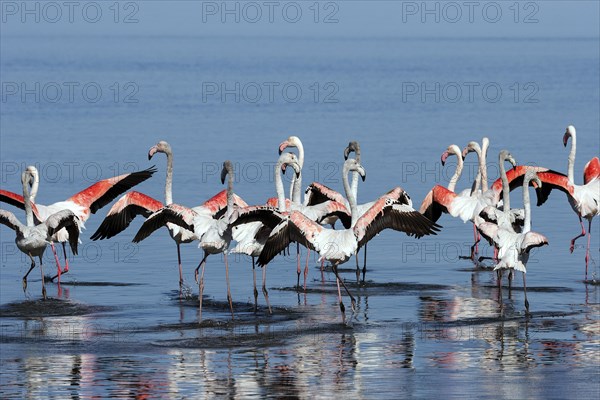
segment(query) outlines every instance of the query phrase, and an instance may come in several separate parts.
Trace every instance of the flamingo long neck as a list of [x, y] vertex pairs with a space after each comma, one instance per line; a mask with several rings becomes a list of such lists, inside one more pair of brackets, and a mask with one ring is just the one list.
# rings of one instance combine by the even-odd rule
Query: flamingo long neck
[[167, 167], [165, 187], [165, 205], [169, 205], [173, 203], [172, 190], [172, 183], [173, 161], [172, 152], [170, 149], [166, 152], [167, 160]]
[[[295, 184], [297, 179], [295, 175], [292, 178], [290, 185], [290, 199], [294, 202], [299, 204], [301, 201], [301, 182], [299, 186]], [[304, 150], [303, 145], [301, 141], [297, 140], [296, 142], [296, 146], [298, 150], [298, 164], [301, 170], [303, 168], [304, 158]]]
[[232, 168], [228, 168], [227, 172], [228, 176], [227, 197], [227, 209], [226, 213], [227, 221], [230, 221], [234, 210], [234, 196], [233, 198], [234, 193], [233, 190], [234, 172]]
[[448, 185], [448, 190], [453, 191], [454, 193], [457, 182], [460, 178], [462, 171], [464, 167], [464, 162], [462, 158], [462, 156], [459, 151], [458, 153], [453, 153], [457, 156], [458, 160], [457, 165], [455, 172], [450, 181]]
[[36, 169], [35, 171], [32, 175], [34, 179], [34, 181], [29, 195], [31, 202], [35, 202], [35, 198], [36, 198], [39, 186], [39, 175]]
[[503, 204], [503, 208], [504, 212], [510, 212], [510, 191], [509, 184], [504, 164], [506, 160], [501, 154], [499, 157], [499, 165], [501, 177], [502, 184]]
[[32, 206], [31, 201], [30, 194], [28, 186], [29, 176], [24, 172], [22, 176], [23, 188], [23, 196], [25, 205], [26, 221], [27, 226], [32, 227], [34, 226]]
[[286, 212], [285, 200], [285, 196], [283, 184], [281, 166], [282, 168], [283, 162], [278, 160], [275, 167], [275, 186], [277, 195], [278, 203], [278, 208], [280, 212]]
[[531, 229], [531, 209], [530, 205], [529, 186], [531, 179], [525, 177], [523, 184], [523, 192], [524, 214], [525, 212], [524, 220], [524, 224], [523, 228], [522, 233], [528, 233]]
[[482, 170], [481, 166], [482, 164], [481, 149], [477, 146], [478, 147], [474, 147], [474, 151], [477, 155], [478, 159], [478, 171], [474, 180], [471, 192], [471, 195], [475, 194], [478, 191], [480, 187], [481, 181], [481, 170]]
[[301, 204], [301, 193], [302, 179], [301, 170], [300, 172], [297, 176], [297, 178], [295, 174], [292, 180], [293, 188], [292, 192], [293, 194], [292, 202], [296, 204]]
[[[358, 192], [357, 194], [358, 188], [359, 174], [357, 171], [353, 171], [352, 176], [352, 183], [351, 188], [356, 201], [357, 203]], [[358, 146], [355, 150], [355, 158], [358, 163], [360, 163], [361, 159], [361, 154], [360, 149]]]
[[486, 161], [487, 155], [487, 151], [489, 147], [489, 141], [487, 138], [483, 138], [482, 142], [481, 157], [480, 163], [481, 173], [481, 186], [482, 192], [486, 192], [488, 189], [487, 168]]
[[342, 176], [344, 188], [346, 193], [346, 196], [349, 202], [351, 210], [351, 227], [354, 227], [358, 219], [358, 215], [356, 199], [352, 190], [349, 183], [348, 178], [349, 168], [344, 164], [343, 172], [343, 176]]
[[571, 133], [571, 147], [568, 159], [568, 181], [572, 184], [574, 184], [574, 169], [576, 150], [576, 135], [575, 133]]

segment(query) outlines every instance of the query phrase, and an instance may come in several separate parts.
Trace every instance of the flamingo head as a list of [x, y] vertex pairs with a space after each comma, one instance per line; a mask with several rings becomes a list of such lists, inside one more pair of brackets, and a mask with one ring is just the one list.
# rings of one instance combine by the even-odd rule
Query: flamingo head
[[359, 162], [354, 159], [349, 159], [345, 161], [344, 166], [344, 172], [347, 173], [351, 171], [356, 172], [358, 172], [361, 177], [362, 181], [364, 182], [366, 178], [366, 172], [364, 168]]
[[32, 187], [37, 175], [37, 169], [33, 166], [29, 166], [23, 171], [21, 180], [22, 184], [26, 184], [30, 187]]
[[534, 169], [528, 168], [525, 174], [524, 179], [524, 186], [526, 185], [528, 186], [530, 182], [536, 190], [542, 187], [542, 183]]
[[36, 167], [31, 165], [26, 168], [26, 170], [31, 177], [34, 182], [39, 183], [39, 175], [38, 171]]
[[233, 165], [231, 161], [227, 160], [223, 162], [223, 168], [221, 172], [221, 183], [224, 184], [226, 178], [229, 173], [230, 177], [234, 176], [233, 175]]
[[458, 157], [462, 157], [461, 151], [460, 149], [457, 145], [453, 144], [452, 144], [442, 153], [441, 158], [441, 162], [442, 166], [444, 166], [448, 157], [452, 154], [456, 155]]
[[359, 156], [360, 158], [360, 146], [358, 142], [356, 141], [350, 141], [348, 145], [344, 150], [344, 159], [347, 160], [351, 152], [355, 152], [358, 158]]
[[171, 153], [171, 146], [165, 141], [159, 141], [156, 145], [150, 148], [148, 154], [148, 161], [149, 159], [150, 161], [154, 154], [158, 152], [167, 154]]
[[571, 137], [575, 136], [576, 132], [575, 128], [573, 125], [569, 125], [567, 128], [565, 133], [563, 137], [563, 144], [566, 148], [568, 141], [568, 139]]
[[300, 174], [301, 170], [301, 168], [299, 164], [297, 156], [293, 153], [289, 152], [282, 154], [279, 159], [279, 161], [281, 165], [281, 169], [284, 174], [286, 171], [287, 166], [289, 166], [293, 168], [297, 178]]
[[281, 155], [286, 148], [289, 147], [295, 147], [297, 148], [302, 146], [302, 144], [300, 140], [297, 136], [290, 136], [284, 141], [279, 145], [279, 155]]
[[467, 154], [471, 152], [476, 152], [477, 154], [481, 154], [481, 149], [480, 145], [476, 142], [472, 141], [468, 143], [468, 145], [463, 149], [462, 154], [463, 161], [465, 159]]
[[499, 157], [501, 161], [501, 162], [506, 161], [507, 161], [515, 168], [517, 165], [516, 161], [508, 150], [501, 150]]

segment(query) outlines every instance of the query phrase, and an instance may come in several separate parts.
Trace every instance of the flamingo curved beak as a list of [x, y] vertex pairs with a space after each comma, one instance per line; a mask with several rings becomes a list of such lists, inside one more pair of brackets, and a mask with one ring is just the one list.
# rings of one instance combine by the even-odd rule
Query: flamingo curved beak
[[364, 168], [360, 165], [358, 165], [357, 170], [357, 171], [361, 177], [362, 181], [364, 182], [366, 178], [366, 172]]
[[568, 143], [568, 141], [570, 137], [571, 136], [569, 132], [568, 131], [566, 132], [565, 133], [563, 137], [563, 143], [564, 147], [566, 147]]
[[289, 142], [287, 140], [283, 142], [279, 145], [279, 155], [281, 155], [285, 149], [289, 146]]
[[506, 162], [507, 160], [513, 167], [513, 169], [517, 167], [517, 163], [515, 159], [510, 155], [506, 158]]
[[462, 152], [462, 157], [463, 161], [464, 161], [467, 155], [470, 151], [469, 147], [465, 147]]
[[[446, 150], [441, 156], [441, 162], [442, 166], [444, 166], [449, 155], [449, 152]], [[463, 158], [464, 160], [464, 155]]]
[[347, 160], [351, 151], [350, 146], [349, 146], [344, 149], [344, 160]]
[[150, 148], [148, 154], [148, 160], [151, 160], [153, 156], [158, 150], [157, 146], [154, 146]]

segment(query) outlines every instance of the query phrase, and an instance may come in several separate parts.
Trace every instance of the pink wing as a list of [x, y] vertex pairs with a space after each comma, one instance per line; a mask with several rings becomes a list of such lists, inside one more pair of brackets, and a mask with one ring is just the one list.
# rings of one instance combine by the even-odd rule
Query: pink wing
[[305, 192], [307, 200], [305, 205], [313, 205], [322, 203], [328, 200], [336, 201], [342, 204], [346, 204], [346, 199], [338, 192], [324, 185], [317, 182], [312, 182], [308, 187]]
[[157, 170], [153, 167], [144, 170], [122, 175], [116, 177], [103, 180], [96, 183], [76, 194], [70, 197], [67, 201], [71, 201], [83, 207], [89, 208], [90, 212], [94, 213], [99, 209], [108, 204], [118, 196], [151, 177]]
[[150, 197], [140, 192], [132, 191], [123, 196], [112, 206], [107, 215], [97, 230], [91, 237], [92, 240], [111, 238], [126, 229], [137, 215], [143, 215], [146, 219], [152, 214], [163, 207], [163, 203]]
[[585, 165], [584, 170], [584, 185], [595, 179], [600, 179], [600, 160], [598, 157], [594, 157]]

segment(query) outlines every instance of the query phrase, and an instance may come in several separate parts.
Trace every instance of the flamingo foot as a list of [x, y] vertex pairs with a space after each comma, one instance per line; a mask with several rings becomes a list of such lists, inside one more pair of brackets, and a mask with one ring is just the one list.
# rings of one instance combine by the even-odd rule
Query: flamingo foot
[[42, 286], [42, 292], [43, 300], [47, 300], [47, 294], [45, 286]]

